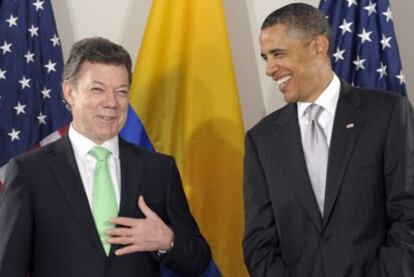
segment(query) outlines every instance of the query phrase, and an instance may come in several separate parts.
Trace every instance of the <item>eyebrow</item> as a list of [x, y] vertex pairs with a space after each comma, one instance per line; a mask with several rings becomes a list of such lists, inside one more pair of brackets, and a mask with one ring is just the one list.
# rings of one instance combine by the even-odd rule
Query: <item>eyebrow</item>
[[117, 88], [119, 89], [121, 88], [125, 88], [129, 89], [129, 85], [127, 84], [122, 84], [124, 85], [121, 85]]
[[98, 84], [104, 86], [105, 86], [105, 84], [99, 81], [94, 80], [90, 83], [93, 84]]
[[[287, 50], [278, 48], [276, 48], [269, 51], [269, 53], [270, 55], [274, 55], [287, 53]], [[260, 56], [261, 54], [262, 58], [266, 58], [267, 54], [261, 53]]]
[[273, 49], [269, 51], [269, 53], [274, 55], [277, 54], [282, 54], [288, 52], [284, 49], [276, 48], [277, 49]]
[[[97, 84], [101, 85], [105, 87], [106, 85], [103, 83], [99, 81], [95, 80], [93, 80], [91, 84]], [[130, 86], [127, 84], [124, 84], [120, 85], [116, 88], [121, 88], [125, 87], [127, 88]]]

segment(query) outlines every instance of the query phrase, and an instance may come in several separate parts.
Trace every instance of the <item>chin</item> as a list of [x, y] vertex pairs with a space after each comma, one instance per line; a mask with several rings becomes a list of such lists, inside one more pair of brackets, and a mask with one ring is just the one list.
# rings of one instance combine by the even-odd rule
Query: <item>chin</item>
[[294, 97], [284, 94], [284, 98], [285, 102], [290, 104], [291, 103], [296, 103], [298, 101], [297, 97]]
[[113, 133], [109, 134], [101, 134], [97, 136], [96, 137], [98, 141], [102, 142], [102, 143], [111, 139], [117, 135], [117, 133], [113, 134]]

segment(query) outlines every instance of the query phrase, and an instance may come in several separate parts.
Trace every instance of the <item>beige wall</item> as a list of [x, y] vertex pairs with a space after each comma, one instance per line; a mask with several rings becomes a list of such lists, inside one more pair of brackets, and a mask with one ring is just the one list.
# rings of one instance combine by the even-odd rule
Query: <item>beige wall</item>
[[[247, 130], [267, 113], [283, 105], [283, 100], [274, 83], [264, 75], [264, 65], [259, 56], [258, 37], [260, 24], [268, 13], [279, 7], [295, 1], [271, 0], [223, 0], [231, 45], [236, 76], [238, 84], [244, 123]], [[65, 59], [68, 54], [70, 46], [73, 42], [85, 37], [94, 36], [102, 36], [124, 45], [135, 61], [137, 55], [152, 1], [146, 0], [52, 0], [58, 29], [61, 38]], [[392, 7], [395, 26], [407, 82], [408, 92], [412, 102], [414, 102], [414, 92], [409, 90], [414, 87], [414, 42], [409, 32], [410, 14], [414, 9], [414, 1], [400, 0], [390, 0]], [[317, 0], [302, 1], [317, 6], [320, 2]]]
[[410, 99], [412, 104], [414, 104], [414, 39], [411, 33], [412, 31], [413, 21], [412, 17], [414, 9], [414, 1], [400, 0], [391, 0], [390, 4], [392, 9], [394, 25], [398, 42], [403, 68], [405, 74], [407, 85], [407, 93]]

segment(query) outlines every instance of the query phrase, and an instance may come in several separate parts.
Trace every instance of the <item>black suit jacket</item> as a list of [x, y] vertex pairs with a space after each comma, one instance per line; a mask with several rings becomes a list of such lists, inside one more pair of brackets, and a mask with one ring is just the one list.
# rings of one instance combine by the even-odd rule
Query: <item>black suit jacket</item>
[[112, 247], [108, 258], [100, 242], [69, 139], [65, 137], [56, 142], [17, 158], [10, 163], [7, 169], [4, 191], [0, 195], [0, 277], [25, 277], [28, 271], [31, 277], [64, 277], [117, 276], [122, 277], [159, 276], [160, 264], [171, 268], [182, 275], [197, 276], [207, 267], [211, 258], [209, 246], [201, 234], [190, 212], [182, 187], [179, 175], [173, 159], [168, 156], [146, 151], [120, 139], [121, 187], [120, 216], [139, 218], [143, 217], [137, 206], [138, 195], [143, 195], [148, 206], [153, 210], [171, 227], [175, 234], [175, 242], [171, 252], [162, 258], [153, 253], [143, 252], [120, 256], [113, 255], [117, 247]]
[[245, 261], [251, 276], [350, 277], [414, 277], [414, 113], [407, 99], [391, 93], [353, 88], [342, 82], [334, 123], [329, 155], [324, 211], [323, 218], [318, 208], [307, 171], [300, 135], [296, 104], [289, 104], [265, 118], [246, 134], [246, 140], [244, 198], [245, 202], [245, 232], [243, 242]]

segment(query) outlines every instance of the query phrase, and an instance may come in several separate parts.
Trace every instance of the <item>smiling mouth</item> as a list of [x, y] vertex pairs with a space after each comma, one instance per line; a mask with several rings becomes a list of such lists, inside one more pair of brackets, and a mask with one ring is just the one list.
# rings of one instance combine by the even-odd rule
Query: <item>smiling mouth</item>
[[106, 116], [97, 116], [98, 119], [103, 121], [106, 122], [110, 122], [114, 121], [116, 117]]
[[288, 83], [292, 78], [292, 76], [290, 75], [286, 75], [288, 76], [285, 76], [276, 80], [277, 85], [278, 85], [280, 90], [283, 92], [283, 91], [287, 85]]

